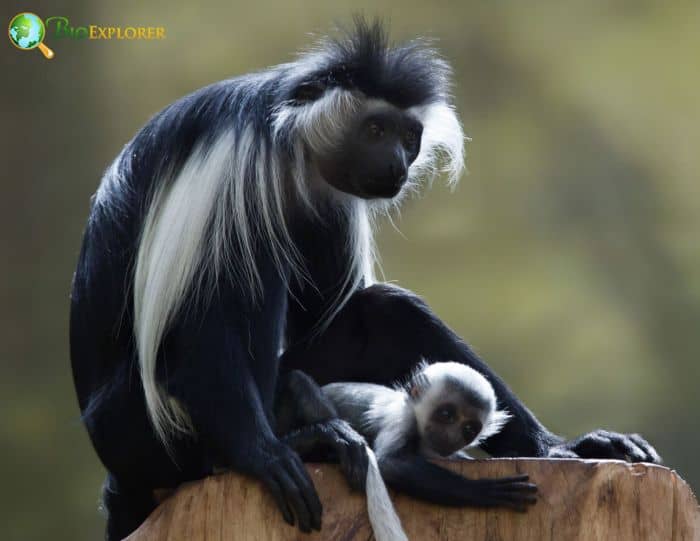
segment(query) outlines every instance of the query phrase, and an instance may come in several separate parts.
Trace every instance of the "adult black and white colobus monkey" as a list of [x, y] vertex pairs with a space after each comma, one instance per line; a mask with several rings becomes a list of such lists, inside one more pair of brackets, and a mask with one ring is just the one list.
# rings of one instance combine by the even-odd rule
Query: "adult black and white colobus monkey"
[[[354, 380], [388, 383], [407, 371], [422, 357], [466, 363], [484, 374], [493, 385], [500, 402], [513, 416], [502, 432], [488, 440], [487, 451], [494, 455], [628, 457], [634, 460], [659, 460], [652, 448], [641, 438], [596, 431], [570, 443], [548, 432], [490, 369], [412, 293], [393, 287], [372, 283], [372, 214], [391, 205], [422, 178], [433, 175], [440, 155], [451, 181], [455, 181], [462, 167], [463, 134], [448, 97], [449, 66], [420, 41], [390, 48], [381, 27], [360, 22], [348, 36], [325, 42], [293, 62], [208, 86], [171, 104], [149, 121], [125, 147], [107, 171], [93, 199], [72, 290], [71, 353], [75, 383], [84, 420], [96, 451], [109, 472], [104, 495], [110, 539], [120, 538], [134, 529], [155, 506], [151, 491], [208, 475], [216, 465], [258, 476], [284, 506], [290, 505], [302, 529], [320, 526], [321, 505], [297, 454], [275, 436], [271, 414], [279, 362], [285, 369], [300, 368], [319, 381]], [[422, 476], [420, 464], [412, 474]]]

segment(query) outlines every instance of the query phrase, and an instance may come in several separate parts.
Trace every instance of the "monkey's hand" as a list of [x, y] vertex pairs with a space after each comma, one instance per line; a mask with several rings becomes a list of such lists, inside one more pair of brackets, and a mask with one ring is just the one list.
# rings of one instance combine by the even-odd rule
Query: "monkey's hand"
[[648, 462], [658, 464], [662, 464], [662, 459], [653, 447], [643, 438], [638, 434], [624, 434], [601, 430], [596, 430], [573, 440], [558, 444], [550, 448], [547, 456], [553, 458], [579, 458], [602, 459], [615, 459], [633, 462]]
[[337, 418], [328, 420], [326, 423], [331, 440], [330, 444], [338, 455], [341, 468], [351, 488], [355, 490], [364, 491], [366, 482], [368, 463], [367, 444], [364, 438], [351, 427], [346, 421]]
[[516, 511], [523, 512], [527, 511], [528, 507], [535, 504], [537, 500], [537, 486], [529, 481], [528, 475], [518, 475], [509, 477], [486, 479], [479, 479], [474, 481], [473, 489], [478, 495], [474, 504], [487, 507], [505, 507]]
[[525, 511], [537, 501], [537, 486], [530, 482], [527, 475], [518, 475], [500, 478], [472, 479], [464, 477], [427, 460], [422, 456], [411, 453], [402, 452], [378, 457], [381, 474], [389, 486], [413, 497], [441, 505], [456, 506], [493, 507], [503, 507], [519, 511]]
[[346, 422], [337, 418], [326, 420], [317, 422], [294, 431], [284, 437], [282, 440], [302, 455], [322, 447], [333, 451], [337, 454], [341, 469], [352, 489], [364, 491], [368, 465], [367, 445], [363, 437], [359, 434]]
[[310, 532], [312, 528], [320, 531], [321, 525], [322, 506], [314, 486], [298, 454], [285, 444], [277, 442], [264, 451], [264, 458], [261, 462], [261, 467], [255, 469], [254, 473], [264, 484], [271, 493], [282, 513], [285, 521], [291, 525], [295, 524], [295, 517], [301, 532]]

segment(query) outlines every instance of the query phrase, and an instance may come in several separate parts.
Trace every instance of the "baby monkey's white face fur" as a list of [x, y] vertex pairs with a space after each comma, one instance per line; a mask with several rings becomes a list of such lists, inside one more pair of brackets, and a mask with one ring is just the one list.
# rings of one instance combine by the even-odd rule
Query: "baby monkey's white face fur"
[[447, 457], [461, 450], [476, 446], [490, 436], [499, 432], [510, 416], [506, 411], [498, 410], [496, 398], [492, 385], [481, 374], [469, 367], [455, 362], [443, 362], [430, 365], [422, 363], [414, 373], [406, 387], [409, 398], [412, 404], [421, 443], [421, 452], [427, 456]]

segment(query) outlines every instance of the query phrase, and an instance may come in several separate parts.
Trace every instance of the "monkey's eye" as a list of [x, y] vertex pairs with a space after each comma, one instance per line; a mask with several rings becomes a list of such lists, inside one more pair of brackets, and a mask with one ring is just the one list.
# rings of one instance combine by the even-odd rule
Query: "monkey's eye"
[[481, 431], [483, 426], [481, 422], [475, 420], [473, 421], [469, 421], [464, 424], [462, 429], [464, 440], [468, 443], [474, 440], [478, 435]]
[[368, 133], [371, 137], [378, 138], [382, 137], [384, 134], [384, 128], [379, 121], [372, 120], [368, 122], [366, 129]]
[[323, 93], [324, 93], [325, 89], [324, 85], [318, 81], [309, 81], [301, 84], [296, 88], [293, 97], [294, 100], [301, 103], [314, 101], [320, 98]]
[[418, 130], [414, 128], [409, 128], [404, 135], [404, 139], [406, 143], [409, 147], [413, 147], [417, 144], [419, 136]]
[[418, 149], [420, 142], [422, 136], [423, 128], [422, 124], [418, 121], [414, 119], [410, 119], [405, 126], [403, 134], [403, 140], [406, 147], [410, 149]]
[[436, 409], [434, 413], [433, 418], [438, 422], [444, 424], [449, 424], [454, 422], [456, 418], [456, 410], [453, 404], [444, 404]]

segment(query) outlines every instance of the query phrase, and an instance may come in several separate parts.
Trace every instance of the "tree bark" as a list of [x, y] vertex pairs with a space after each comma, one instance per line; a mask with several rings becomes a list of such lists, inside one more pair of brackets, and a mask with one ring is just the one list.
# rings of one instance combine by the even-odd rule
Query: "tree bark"
[[[610, 540], [619, 541], [700, 541], [700, 510], [691, 489], [675, 472], [664, 467], [615, 461], [525, 459], [492, 459], [444, 463], [448, 468], [470, 477], [495, 477], [527, 472], [539, 488], [539, 502], [526, 513], [490, 509], [448, 508], [425, 503], [394, 493], [392, 497], [409, 539], [413, 540], [568, 541]], [[308, 468], [324, 506], [323, 525], [320, 533], [304, 534], [284, 523], [272, 500], [256, 481], [233, 473], [222, 474], [180, 487], [177, 492], [162, 503], [128, 541], [198, 541], [367, 540], [372, 538], [364, 495], [351, 492], [335, 465], [308, 464]]]

